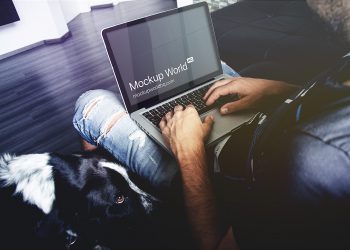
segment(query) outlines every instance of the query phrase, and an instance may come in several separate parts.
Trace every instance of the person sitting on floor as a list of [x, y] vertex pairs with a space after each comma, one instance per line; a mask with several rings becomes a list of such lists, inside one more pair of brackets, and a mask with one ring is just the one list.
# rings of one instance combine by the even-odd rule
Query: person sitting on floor
[[[240, 100], [225, 105], [220, 109], [223, 115], [249, 108], [260, 109], [273, 98], [279, 99], [281, 104], [271, 114], [262, 114], [251, 124], [221, 144], [222, 150], [218, 157], [220, 164], [220, 174], [211, 179], [211, 162], [208, 162], [204, 143], [214, 121], [210, 115], [202, 122], [195, 108], [191, 105], [186, 107], [178, 106], [164, 117], [160, 123], [161, 131], [176, 158], [172, 157], [143, 133], [127, 114], [114, 94], [104, 90], [94, 90], [84, 93], [77, 101], [73, 123], [89, 148], [102, 147], [140, 176], [147, 180], [154, 186], [160, 189], [171, 186], [176, 175], [181, 173], [184, 198], [195, 241], [200, 249], [215, 249], [221, 244], [234, 246], [234, 238], [226, 232], [232, 227], [234, 237], [240, 248], [329, 248], [350, 247], [347, 231], [350, 219], [348, 212], [350, 208], [350, 146], [350, 52], [328, 70], [306, 83], [301, 89], [288, 83], [270, 80], [238, 77], [220, 81], [213, 85], [204, 97], [209, 105], [221, 96], [233, 93], [238, 93]], [[345, 0], [339, 1], [341, 8], [332, 9], [333, 0], [309, 1], [310, 5], [324, 18], [332, 21], [350, 45], [350, 4]], [[234, 70], [224, 65], [225, 74], [236, 75]], [[325, 7], [331, 6], [326, 13]], [[111, 123], [106, 127], [106, 120]]]

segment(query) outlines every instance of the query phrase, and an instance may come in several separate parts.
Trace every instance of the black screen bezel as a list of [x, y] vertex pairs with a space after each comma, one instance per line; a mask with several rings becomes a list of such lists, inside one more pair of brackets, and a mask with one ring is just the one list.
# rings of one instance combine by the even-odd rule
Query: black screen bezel
[[[187, 6], [163, 12], [150, 16], [134, 20], [129, 22], [116, 25], [102, 30], [102, 37], [116, 78], [118, 86], [121, 92], [124, 103], [128, 112], [131, 113], [140, 109], [149, 107], [158, 104], [158, 103], [170, 98], [199, 85], [213, 79], [217, 76], [222, 74], [222, 70], [219, 57], [219, 53], [214, 32], [214, 30], [210, 15], [208, 6], [206, 2], [199, 2], [201, 3], [194, 4]], [[210, 31], [213, 42], [217, 62], [218, 70], [214, 72], [208, 74], [200, 78], [193, 80], [188, 83], [170, 91], [170, 92], [155, 96], [147, 100], [132, 105], [130, 101], [121, 76], [119, 69], [118, 69], [116, 60], [108, 39], [107, 35], [108, 33], [119, 29], [123, 29], [131, 26], [149, 21], [167, 16], [176, 13], [180, 13], [191, 9], [198, 8], [204, 6], [207, 17], [209, 21]]]

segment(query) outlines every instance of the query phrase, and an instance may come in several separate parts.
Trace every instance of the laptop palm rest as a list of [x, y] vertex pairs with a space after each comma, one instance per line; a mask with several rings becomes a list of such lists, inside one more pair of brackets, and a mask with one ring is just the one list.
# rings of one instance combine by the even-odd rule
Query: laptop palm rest
[[254, 117], [255, 113], [249, 112], [240, 112], [227, 115], [221, 115], [218, 109], [215, 109], [201, 116], [203, 118], [210, 114], [214, 115], [214, 122], [212, 130], [209, 136], [207, 141], [207, 145], [210, 146], [215, 143], [219, 141], [226, 135], [232, 131], [236, 129], [245, 123], [246, 123]]
[[[248, 122], [255, 116], [255, 113], [249, 112], [241, 112], [223, 116], [220, 113], [218, 109], [215, 109], [201, 115], [201, 119], [204, 119], [207, 115], [212, 114], [214, 117], [214, 122], [212, 130], [206, 142], [206, 146], [212, 146], [226, 135], [230, 133], [231, 131], [235, 130], [239, 127]], [[131, 114], [132, 119], [138, 124], [141, 129], [153, 139], [158, 142], [158, 144], [171, 154], [170, 148], [168, 148], [163, 139], [161, 134], [157, 128], [156, 128], [142, 116], [139, 112], [136, 112]]]

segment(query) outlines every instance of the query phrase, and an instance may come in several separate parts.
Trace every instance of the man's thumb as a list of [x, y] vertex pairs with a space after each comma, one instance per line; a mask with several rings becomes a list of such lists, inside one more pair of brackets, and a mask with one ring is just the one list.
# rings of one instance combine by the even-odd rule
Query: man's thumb
[[236, 101], [228, 103], [224, 105], [220, 108], [220, 113], [224, 115], [227, 114], [228, 114], [245, 109], [250, 108], [247, 106], [249, 106], [247, 102], [243, 99], [241, 99]]
[[203, 124], [204, 128], [204, 131], [206, 135], [208, 135], [212, 128], [214, 122], [214, 118], [213, 115], [207, 115], [209, 116], [205, 117]]

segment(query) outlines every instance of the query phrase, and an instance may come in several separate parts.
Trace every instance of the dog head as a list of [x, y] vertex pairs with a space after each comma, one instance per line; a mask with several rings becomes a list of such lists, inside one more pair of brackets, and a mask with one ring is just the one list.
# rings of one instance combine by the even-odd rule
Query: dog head
[[[109, 161], [94, 155], [74, 155], [70, 156], [52, 155], [48, 164], [54, 166], [53, 173], [56, 190], [55, 190], [57, 205], [62, 205], [67, 210], [79, 208], [79, 213], [90, 218], [96, 217], [110, 219], [116, 218], [131, 217], [146, 214], [150, 214], [154, 208], [157, 199], [144, 191], [135, 184], [124, 167], [119, 164]], [[73, 206], [67, 203], [68, 202], [74, 205]]]
[[4, 155], [0, 160], [0, 180], [3, 188], [11, 188], [18, 199], [21, 199], [23, 203], [41, 210], [43, 215], [36, 223], [36, 234], [43, 238], [51, 238], [61, 234], [60, 239], [70, 235], [82, 235], [94, 244], [103, 240], [110, 231], [114, 231], [114, 235], [123, 234], [138, 227], [144, 218], [152, 212], [157, 201], [154, 197], [144, 191], [133, 182], [125, 168], [118, 164], [93, 155], [71, 155], [67, 156], [55, 154], [34, 154], [14, 157], [16, 156]]

